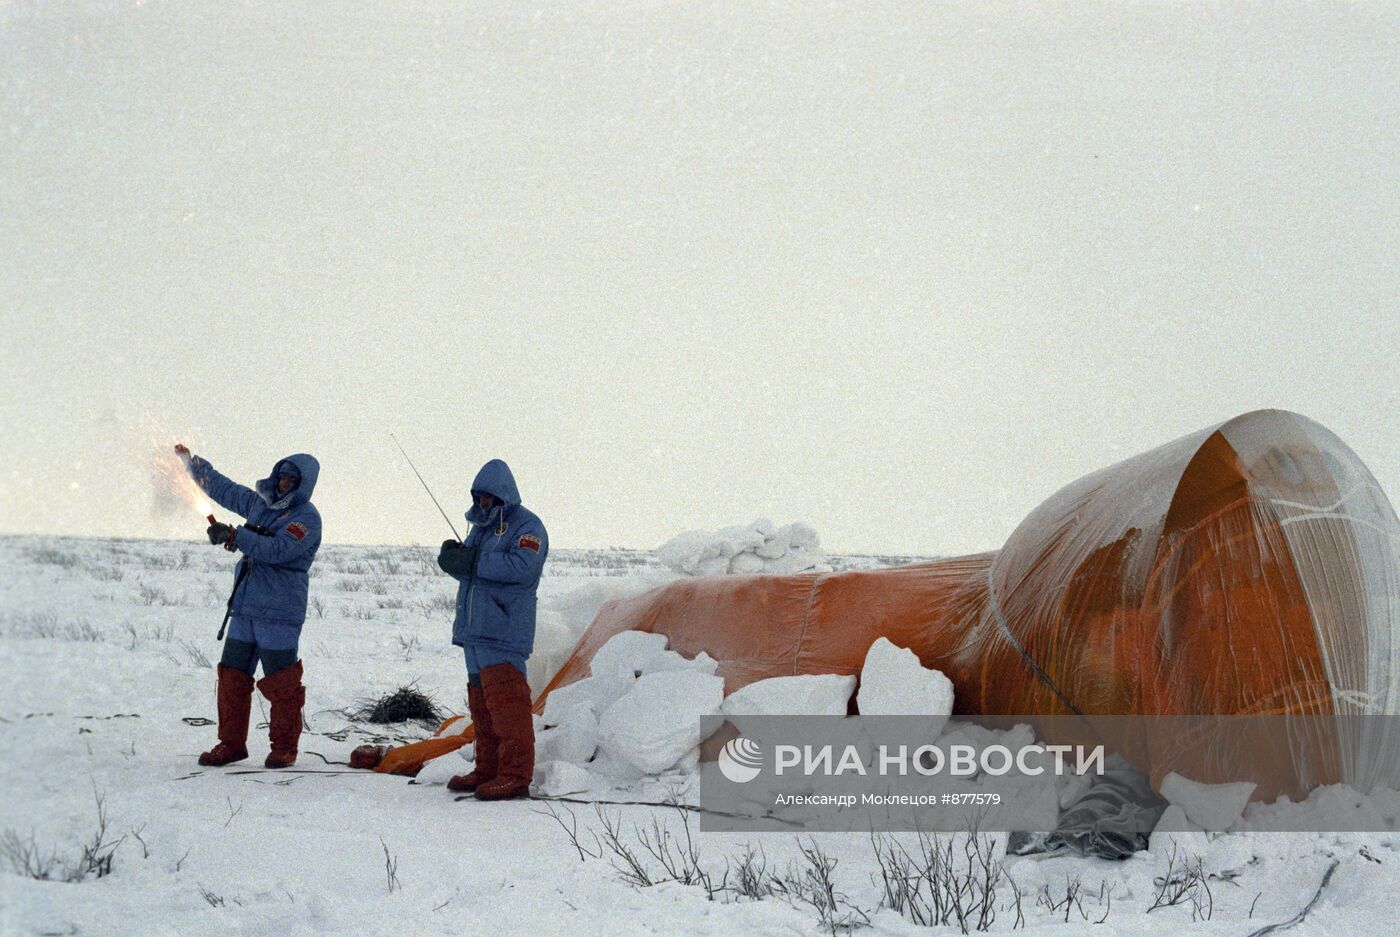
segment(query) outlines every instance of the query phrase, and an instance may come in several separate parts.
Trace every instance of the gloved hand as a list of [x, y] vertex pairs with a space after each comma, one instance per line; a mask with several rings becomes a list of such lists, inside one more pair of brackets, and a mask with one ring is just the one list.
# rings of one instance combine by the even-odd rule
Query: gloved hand
[[457, 579], [466, 579], [474, 574], [479, 550], [477, 545], [466, 545], [455, 540], [445, 540], [442, 545], [438, 559], [438, 564], [442, 570]]
[[234, 538], [235, 529], [230, 525], [219, 522], [215, 522], [207, 527], [207, 534], [211, 545], [221, 545], [231, 549]]

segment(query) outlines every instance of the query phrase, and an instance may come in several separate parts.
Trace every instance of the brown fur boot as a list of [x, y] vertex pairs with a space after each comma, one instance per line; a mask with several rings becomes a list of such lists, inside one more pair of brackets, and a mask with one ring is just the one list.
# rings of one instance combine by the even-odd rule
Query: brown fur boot
[[528, 796], [534, 768], [534, 734], [531, 710], [531, 694], [524, 675], [512, 664], [504, 663], [485, 668], [480, 672], [486, 704], [492, 725], [499, 740], [498, 771], [495, 778], [476, 787], [475, 796], [482, 800], [497, 800]]
[[257, 687], [271, 704], [269, 734], [271, 750], [265, 761], [265, 768], [281, 768], [290, 766], [295, 763], [298, 752], [298, 743], [302, 728], [301, 712], [305, 702], [305, 689], [302, 684], [303, 666], [300, 660], [290, 666], [277, 671], [257, 682]]
[[248, 673], [219, 665], [218, 670], [217, 694], [218, 734], [219, 741], [214, 748], [199, 755], [198, 764], [205, 766], [222, 766], [248, 758], [247, 739], [254, 681]]
[[488, 710], [484, 688], [468, 685], [468, 704], [475, 734], [475, 767], [470, 773], [451, 777], [447, 785], [448, 789], [457, 792], [472, 792], [482, 785], [497, 776], [499, 739], [494, 730], [492, 720]]

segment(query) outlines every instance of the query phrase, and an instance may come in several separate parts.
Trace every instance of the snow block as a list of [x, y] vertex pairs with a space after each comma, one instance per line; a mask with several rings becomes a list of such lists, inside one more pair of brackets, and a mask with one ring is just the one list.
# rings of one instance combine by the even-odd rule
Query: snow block
[[693, 576], [787, 574], [812, 569], [830, 569], [821, 550], [818, 534], [809, 525], [799, 522], [777, 529], [767, 518], [759, 518], [751, 524], [727, 527], [716, 531], [691, 531], [680, 534], [657, 549], [657, 556], [663, 565], [675, 572]]
[[886, 638], [880, 637], [869, 647], [861, 673], [861, 684], [858, 696], [858, 707], [862, 715], [920, 715], [930, 717], [937, 725], [930, 730], [936, 736], [952, 713], [954, 695], [952, 683], [942, 672], [922, 667], [914, 652], [896, 646]]
[[646, 774], [660, 774], [685, 757], [700, 743], [700, 718], [717, 713], [723, 699], [723, 678], [693, 671], [671, 671], [643, 675], [629, 692], [606, 710], [600, 719], [600, 749], [617, 759], [627, 762]]
[[1162, 864], [1172, 857], [1174, 849], [1177, 862], [1205, 856], [1209, 850], [1209, 842], [1202, 828], [1191, 821], [1180, 806], [1173, 804], [1165, 810], [1150, 836], [1148, 850]]
[[721, 710], [724, 715], [846, 715], [849, 698], [855, 687], [856, 677], [826, 674], [778, 677], [757, 681], [738, 690], [724, 700]]
[[761, 574], [765, 568], [764, 559], [752, 551], [735, 555], [729, 565], [728, 571], [732, 574], [747, 575]]
[[665, 635], [639, 631], [624, 631], [610, 638], [595, 654], [590, 665], [590, 674], [595, 677], [614, 677], [619, 676], [634, 677], [644, 672], [666, 651], [667, 639]]
[[720, 546], [719, 555], [728, 558], [733, 558], [744, 552], [753, 550], [762, 545], [765, 540], [764, 535], [752, 526], [734, 526], [721, 529], [716, 533], [715, 537]]
[[455, 753], [448, 754], [426, 761], [414, 779], [414, 784], [429, 785], [445, 785], [452, 776], [467, 773], [470, 769], [470, 763], [461, 757], [454, 757]]
[[775, 532], [768, 532], [762, 544], [755, 548], [754, 553], [759, 559], [772, 560], [782, 558], [789, 550], [791, 545], [785, 533], [780, 535]]
[[707, 559], [697, 564], [694, 575], [702, 576], [715, 576], [727, 574], [731, 560], [722, 556]]
[[719, 663], [703, 651], [691, 660], [674, 651], [668, 650], [652, 659], [643, 671], [643, 674], [687, 670], [691, 670], [712, 675], [716, 673]]
[[588, 677], [551, 691], [546, 700], [541, 719], [544, 726], [550, 727], [560, 725], [566, 720], [571, 709], [581, 703], [590, 708], [595, 716], [599, 716], [617, 700], [629, 692], [636, 682], [630, 671], [623, 675], [602, 677]]
[[536, 764], [533, 782], [533, 793], [544, 796], [561, 796], [587, 792], [593, 787], [594, 779], [590, 772], [577, 764], [564, 761], [549, 761]]
[[1253, 782], [1218, 784], [1203, 784], [1189, 779], [1173, 771], [1162, 778], [1159, 794], [1172, 805], [1179, 806], [1190, 821], [1205, 830], [1224, 831], [1240, 819], [1256, 786]]
[[558, 724], [539, 733], [536, 739], [536, 761], [564, 761], [579, 765], [587, 763], [595, 754], [599, 738], [599, 720], [587, 703], [580, 701], [563, 713]]
[[595, 777], [605, 779], [608, 787], [614, 784], [628, 786], [647, 777], [647, 774], [629, 761], [613, 755], [604, 749], [600, 748], [594, 758], [586, 767]]

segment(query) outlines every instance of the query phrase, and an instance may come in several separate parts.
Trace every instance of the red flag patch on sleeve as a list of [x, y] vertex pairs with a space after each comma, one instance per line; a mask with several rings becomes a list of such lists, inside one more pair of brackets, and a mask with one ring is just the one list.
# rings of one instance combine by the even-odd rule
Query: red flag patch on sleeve
[[308, 533], [307, 527], [298, 522], [293, 522], [287, 526], [286, 531], [293, 536], [296, 540], [300, 541], [304, 540]]
[[519, 538], [518, 547], [522, 549], [527, 549], [539, 554], [541, 547], [541, 542], [536, 536], [529, 534], [524, 534]]

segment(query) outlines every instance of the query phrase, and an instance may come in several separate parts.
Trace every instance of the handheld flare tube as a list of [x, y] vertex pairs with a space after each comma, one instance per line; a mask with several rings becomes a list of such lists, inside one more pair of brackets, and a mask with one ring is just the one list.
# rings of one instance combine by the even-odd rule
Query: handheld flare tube
[[[206, 515], [206, 519], [211, 526], [218, 523], [214, 515], [211, 513]], [[224, 544], [225, 549], [232, 552], [233, 548], [231, 540], [230, 542]]]

